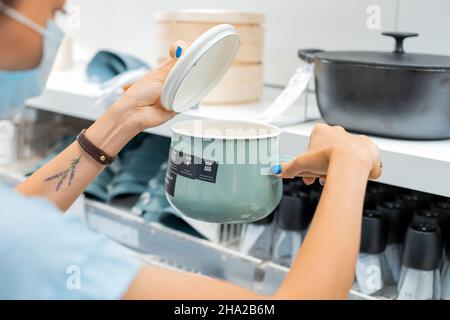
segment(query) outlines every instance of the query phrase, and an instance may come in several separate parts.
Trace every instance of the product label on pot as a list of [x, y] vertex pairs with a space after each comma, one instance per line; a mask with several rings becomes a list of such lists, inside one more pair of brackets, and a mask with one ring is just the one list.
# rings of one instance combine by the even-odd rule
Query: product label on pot
[[165, 181], [166, 192], [173, 197], [175, 193], [175, 188], [177, 177], [178, 176], [171, 171], [167, 169]]
[[174, 196], [177, 175], [179, 175], [189, 179], [204, 181], [210, 183], [216, 183], [217, 174], [219, 165], [217, 162], [196, 157], [171, 148], [170, 150], [168, 166], [166, 177], [166, 190], [170, 195]]
[[190, 155], [171, 149], [170, 151], [170, 155], [168, 169], [169, 170], [178, 175], [183, 176], [187, 178], [194, 179], [196, 178], [196, 169], [195, 163], [198, 163], [198, 161], [195, 161], [194, 156]]
[[214, 183], [216, 182], [216, 180], [218, 169], [218, 163], [213, 161], [202, 159], [202, 163], [198, 165], [197, 166], [197, 170], [196, 179], [207, 182]]

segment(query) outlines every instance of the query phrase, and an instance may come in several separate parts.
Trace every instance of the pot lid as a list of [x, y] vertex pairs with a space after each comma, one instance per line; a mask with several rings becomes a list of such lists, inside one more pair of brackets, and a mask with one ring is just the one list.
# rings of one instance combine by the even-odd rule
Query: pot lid
[[177, 62], [169, 74], [162, 90], [161, 97], [162, 104], [166, 109], [178, 112], [183, 112], [199, 104], [212, 90], [223, 77], [233, 62], [239, 49], [240, 41], [239, 37], [235, 28], [230, 25], [224, 24], [212, 28], [199, 37], [184, 53]]
[[395, 49], [393, 52], [359, 51], [332, 51], [304, 50], [300, 52], [300, 56], [305, 60], [316, 58], [324, 62], [343, 63], [382, 67], [387, 68], [401, 68], [438, 71], [439, 70], [450, 70], [450, 56], [426, 54], [405, 53], [403, 46], [403, 42], [406, 38], [419, 36], [415, 33], [405, 33], [387, 32], [382, 35], [394, 37], [396, 42]]

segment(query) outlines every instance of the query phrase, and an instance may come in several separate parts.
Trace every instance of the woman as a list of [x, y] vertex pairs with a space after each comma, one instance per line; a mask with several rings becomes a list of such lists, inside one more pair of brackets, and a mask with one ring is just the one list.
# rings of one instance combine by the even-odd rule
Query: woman
[[[311, 185], [318, 176], [325, 185], [324, 191], [307, 236], [289, 273], [279, 289], [273, 296], [266, 297], [228, 283], [206, 277], [180, 272], [170, 271], [144, 265], [123, 253], [120, 247], [105, 237], [89, 231], [75, 218], [61, 215], [105, 167], [100, 159], [95, 159], [76, 141], [58, 156], [13, 190], [0, 185], [0, 201], [2, 205], [0, 216], [0, 298], [15, 299], [26, 298], [49, 299], [241, 299], [281, 298], [294, 299], [346, 299], [353, 281], [356, 258], [358, 253], [364, 194], [368, 178], [377, 178], [381, 171], [378, 148], [366, 137], [349, 135], [343, 128], [318, 125], [312, 133], [308, 152], [281, 166], [284, 179], [302, 175], [306, 183]], [[9, 116], [23, 107], [26, 98], [39, 94], [42, 90], [62, 35], [61, 31], [51, 22], [55, 12], [63, 8], [64, 0], [1, 0], [0, 13], [0, 116]], [[160, 102], [160, 92], [167, 75], [176, 61], [172, 51], [172, 58], [163, 66], [151, 72], [129, 89], [124, 97], [116, 103], [83, 134], [106, 158], [116, 155], [126, 143], [144, 129], [157, 126], [176, 115], [163, 109]], [[79, 284], [70, 283], [70, 270], [79, 270]]]

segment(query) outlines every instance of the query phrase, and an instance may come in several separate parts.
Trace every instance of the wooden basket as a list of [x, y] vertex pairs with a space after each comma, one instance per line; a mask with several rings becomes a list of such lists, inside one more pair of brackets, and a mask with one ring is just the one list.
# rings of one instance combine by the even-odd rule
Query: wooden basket
[[184, 11], [162, 12], [156, 13], [155, 17], [156, 23], [156, 51], [158, 62], [166, 59], [171, 45], [178, 40], [182, 40], [188, 43], [192, 42], [207, 30], [218, 24], [227, 23], [233, 25], [239, 33], [241, 40], [240, 48], [235, 61], [223, 79], [211, 93], [204, 99], [203, 104], [237, 104], [258, 101], [261, 97], [262, 92], [264, 31], [262, 26], [264, 18], [263, 14], [210, 10], [182, 10]]

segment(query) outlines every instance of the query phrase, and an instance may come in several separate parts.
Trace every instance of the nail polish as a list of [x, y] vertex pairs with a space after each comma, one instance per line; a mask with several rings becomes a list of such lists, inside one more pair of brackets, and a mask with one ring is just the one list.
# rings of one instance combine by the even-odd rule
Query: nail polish
[[281, 164], [277, 164], [277, 165], [272, 166], [271, 171], [273, 175], [277, 175], [282, 173], [282, 166]]
[[181, 47], [177, 47], [176, 54], [176, 58], [179, 58], [181, 56], [183, 49]]

